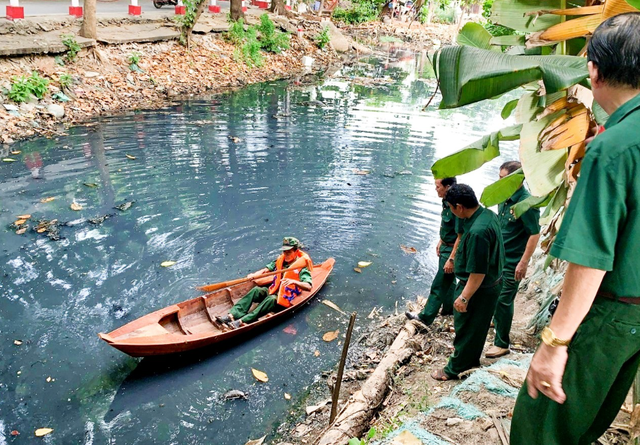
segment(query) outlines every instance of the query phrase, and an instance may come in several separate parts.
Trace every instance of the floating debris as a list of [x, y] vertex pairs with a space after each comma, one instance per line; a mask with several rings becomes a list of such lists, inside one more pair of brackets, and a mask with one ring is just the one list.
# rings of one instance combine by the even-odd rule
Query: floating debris
[[49, 220], [43, 220], [38, 221], [38, 224], [32, 229], [40, 234], [46, 234], [47, 237], [53, 241], [57, 241], [61, 239], [59, 232], [61, 225], [66, 225], [66, 223], [60, 223], [57, 219]]
[[242, 391], [238, 390], [230, 390], [225, 393], [222, 396], [224, 400], [227, 400], [244, 399], [244, 400], [248, 399], [248, 394]]
[[98, 217], [87, 219], [87, 222], [91, 224], [98, 225], [102, 223], [107, 219], [112, 217], [116, 215], [114, 214], [108, 214]]
[[136, 201], [131, 201], [115, 206], [114, 208], [121, 211], [125, 211], [129, 209], [133, 204]]

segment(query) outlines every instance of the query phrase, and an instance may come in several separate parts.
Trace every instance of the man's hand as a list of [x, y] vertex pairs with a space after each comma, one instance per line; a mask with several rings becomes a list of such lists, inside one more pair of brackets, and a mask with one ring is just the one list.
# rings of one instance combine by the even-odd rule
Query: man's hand
[[287, 287], [288, 286], [299, 285], [300, 283], [299, 281], [288, 278], [285, 278], [281, 280], [281, 286]]
[[466, 303], [465, 304], [462, 300], [462, 296], [460, 296], [455, 300], [454, 305], [454, 307], [458, 312], [463, 313], [467, 312], [467, 308], [468, 302]]
[[436, 252], [437, 256], [440, 256], [440, 248], [442, 243], [442, 239], [441, 241], [440, 239], [436, 247]]
[[525, 262], [521, 261], [517, 264], [515, 271], [515, 281], [521, 281], [526, 275], [526, 274], [528, 267], [528, 263], [523, 263]]
[[566, 401], [566, 396], [562, 388], [562, 379], [565, 369], [568, 356], [567, 347], [563, 346], [551, 347], [542, 343], [532, 359], [530, 367], [527, 376], [528, 394], [534, 399], [538, 397], [539, 392], [556, 402], [561, 404]]
[[452, 274], [454, 271], [454, 262], [452, 259], [448, 259], [445, 264], [443, 269], [446, 274]]

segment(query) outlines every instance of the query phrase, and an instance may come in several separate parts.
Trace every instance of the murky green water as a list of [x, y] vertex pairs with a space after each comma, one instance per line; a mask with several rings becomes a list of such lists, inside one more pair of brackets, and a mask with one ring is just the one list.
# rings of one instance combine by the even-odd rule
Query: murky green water
[[[404, 309], [405, 301], [426, 294], [437, 263], [435, 253], [440, 206], [429, 169], [433, 161], [504, 125], [496, 112], [508, 99], [447, 111], [421, 110], [436, 86], [423, 59], [397, 49], [313, 86], [278, 83], [256, 85], [212, 99], [188, 101], [162, 110], [136, 113], [100, 120], [95, 126], [74, 128], [57, 140], [40, 139], [14, 145], [18, 162], [0, 164], [0, 236], [2, 241], [0, 295], [0, 444], [14, 443], [9, 431], [18, 430], [24, 442], [41, 426], [55, 429], [44, 443], [123, 444], [159, 443], [237, 445], [272, 431], [285, 419], [297, 397], [325, 371], [337, 364], [341, 346], [320, 339], [326, 330], [345, 329], [346, 319], [316, 301], [289, 320], [240, 345], [219, 352], [208, 350], [196, 356], [137, 361], [107, 346], [96, 336], [163, 306], [196, 296], [195, 285], [235, 278], [262, 267], [275, 256], [283, 235], [300, 237], [315, 261], [336, 257], [336, 267], [320, 296], [359, 314], [359, 329], [374, 305], [388, 312]], [[66, 222], [56, 243], [30, 230], [20, 237], [7, 227], [23, 213]], [[514, 145], [482, 171], [463, 178], [479, 192], [496, 177], [499, 164], [516, 153]], [[230, 388], [249, 392], [249, 401], [223, 402], [220, 396]], [[265, 385], [254, 382], [250, 367], [266, 371], [271, 379]], [[362, 260], [374, 262], [359, 275], [352, 269]], [[100, 225], [87, 224], [87, 219], [113, 213]], [[136, 203], [123, 213], [112, 208], [129, 200]], [[417, 248], [415, 256], [401, 251], [400, 244]], [[166, 259], [178, 262], [171, 268], [159, 267]], [[74, 200], [84, 208], [74, 212], [69, 207]], [[378, 80], [361, 80], [364, 74]]]

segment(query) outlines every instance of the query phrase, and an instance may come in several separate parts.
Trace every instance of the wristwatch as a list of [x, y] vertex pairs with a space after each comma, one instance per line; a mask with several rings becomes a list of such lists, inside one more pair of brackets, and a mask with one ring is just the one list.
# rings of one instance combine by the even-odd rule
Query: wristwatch
[[468, 304], [468, 300], [465, 298], [461, 296], [460, 297], [461, 301], [465, 304]]
[[547, 345], [551, 347], [564, 346], [569, 346], [571, 339], [566, 340], [562, 340], [556, 337], [553, 331], [547, 326], [543, 330], [541, 333], [541, 338], [543, 342]]
[[453, 263], [454, 260], [455, 259], [450, 257], [446, 260], [448, 261], [452, 261]]

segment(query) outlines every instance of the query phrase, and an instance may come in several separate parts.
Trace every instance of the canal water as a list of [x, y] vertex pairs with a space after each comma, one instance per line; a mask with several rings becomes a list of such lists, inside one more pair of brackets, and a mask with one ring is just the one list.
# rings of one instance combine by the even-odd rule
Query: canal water
[[[318, 301], [328, 298], [347, 312], [358, 311], [356, 339], [374, 306], [386, 314], [404, 311], [406, 302], [426, 294], [435, 271], [440, 207], [429, 166], [436, 160], [505, 125], [498, 114], [508, 97], [455, 110], [437, 111], [438, 95], [429, 109], [422, 111], [436, 85], [426, 58], [395, 47], [390, 49], [311, 85], [294, 81], [253, 85], [236, 92], [177, 103], [160, 110], [138, 111], [71, 128], [66, 136], [50, 139], [42, 138], [11, 145], [16, 162], [0, 164], [0, 340], [0, 444], [14, 443], [13, 429], [25, 440], [39, 427], [54, 428], [44, 443], [111, 444], [145, 444], [154, 443], [240, 445], [276, 430], [323, 371], [336, 367], [342, 344], [322, 341], [323, 333], [337, 329], [344, 333], [347, 319]], [[245, 276], [275, 258], [283, 236], [298, 236], [316, 263], [334, 256], [336, 267], [317, 300], [283, 323], [239, 345], [219, 351], [209, 350], [190, 357], [169, 357], [158, 360], [133, 359], [108, 346], [97, 337], [151, 311], [199, 295], [194, 286]], [[475, 173], [459, 178], [479, 192], [496, 178], [499, 164], [516, 156], [517, 146], [506, 144], [502, 156]], [[32, 230], [39, 218], [64, 222], [56, 242]], [[19, 236], [9, 225], [21, 214], [32, 214], [31, 229]], [[221, 396], [232, 388], [249, 393], [248, 400], [224, 401]], [[260, 384], [251, 376], [251, 367], [267, 372], [270, 381]], [[359, 274], [354, 269], [359, 261], [373, 262]], [[98, 225], [86, 220], [111, 215]], [[132, 205], [123, 211], [113, 208], [130, 201]], [[172, 267], [160, 267], [163, 261], [176, 261]], [[400, 246], [415, 248], [417, 253], [407, 253]], [[70, 210], [73, 202], [82, 210]]]

